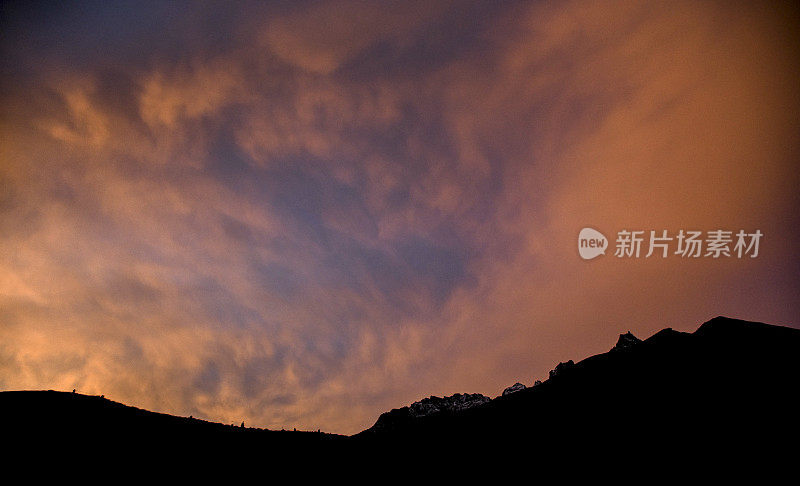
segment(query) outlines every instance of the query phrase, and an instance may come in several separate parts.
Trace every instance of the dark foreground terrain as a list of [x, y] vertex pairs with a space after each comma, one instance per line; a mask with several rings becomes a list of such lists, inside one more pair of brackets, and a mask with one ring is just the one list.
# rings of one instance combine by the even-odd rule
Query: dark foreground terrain
[[21, 444], [38, 454], [79, 450], [88, 454], [122, 452], [201, 455], [246, 454], [267, 458], [292, 457], [313, 465], [317, 459], [338, 457], [357, 462], [372, 456], [399, 463], [450, 457], [470, 458], [470, 462], [526, 457], [533, 462], [550, 461], [581, 463], [582, 459], [607, 457], [622, 461], [633, 457], [684, 460], [726, 452], [736, 457], [753, 457], [767, 453], [780, 462], [784, 452], [796, 458], [800, 439], [798, 389], [800, 382], [800, 330], [719, 317], [686, 334], [667, 328], [642, 341], [626, 333], [610, 351], [576, 362], [560, 363], [545, 382], [492, 399], [476, 395], [433, 398], [382, 414], [373, 427], [351, 437], [316, 432], [272, 431], [239, 427], [144, 411], [98, 397], [66, 392], [36, 391], [0, 392], [0, 423], [5, 444]]

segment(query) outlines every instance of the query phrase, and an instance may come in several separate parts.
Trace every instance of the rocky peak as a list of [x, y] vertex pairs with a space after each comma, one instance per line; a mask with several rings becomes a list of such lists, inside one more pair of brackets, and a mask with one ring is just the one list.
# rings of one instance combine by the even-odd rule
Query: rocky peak
[[643, 341], [633, 335], [629, 330], [626, 334], [620, 334], [619, 338], [616, 344], [611, 351], [619, 351], [628, 349]]
[[405, 428], [420, 418], [442, 412], [456, 412], [472, 408], [490, 402], [490, 398], [480, 394], [458, 394], [442, 398], [434, 396], [412, 403], [411, 405], [383, 413], [372, 427], [365, 432], [374, 433]]
[[458, 393], [451, 396], [442, 398], [434, 396], [429, 397], [416, 402], [409, 406], [409, 414], [413, 417], [421, 417], [442, 411], [448, 411], [453, 412], [468, 409], [491, 401], [491, 399], [481, 394], [462, 394]]
[[504, 389], [503, 393], [502, 391], [502, 396], [504, 396], [523, 390], [527, 387], [523, 384], [518, 382], [513, 385]]
[[554, 369], [549, 372], [549, 378], [553, 379], [552, 378], [561, 374], [565, 371], [575, 365], [572, 359], [568, 361], [559, 363]]

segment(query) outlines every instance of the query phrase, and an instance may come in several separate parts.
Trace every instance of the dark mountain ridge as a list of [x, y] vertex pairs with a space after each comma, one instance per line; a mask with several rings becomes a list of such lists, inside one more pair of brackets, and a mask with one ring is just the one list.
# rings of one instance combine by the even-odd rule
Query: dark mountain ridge
[[232, 424], [225, 424], [189, 417], [184, 417], [149, 411], [126, 405], [98, 396], [49, 390], [45, 391], [0, 391], [0, 413], [5, 426], [22, 430], [28, 433], [43, 432], [50, 434], [96, 434], [100, 437], [107, 435], [154, 434], [199, 436], [210, 435], [262, 440], [278, 440], [291, 443], [309, 441], [334, 440], [345, 436], [314, 431], [277, 431]]
[[754, 322], [718, 317], [703, 324], [693, 334], [665, 329], [642, 341], [625, 333], [610, 352], [593, 356], [576, 363], [560, 363], [543, 383], [501, 396], [479, 406], [459, 411], [443, 410], [425, 417], [411, 418], [403, 407], [382, 415], [374, 426], [356, 435], [360, 441], [399, 445], [431, 444], [460, 447], [470, 444], [491, 453], [523, 449], [529, 453], [551, 455], [556, 450], [582, 451], [593, 454], [617, 453], [623, 456], [638, 456], [646, 452], [655, 454], [679, 448], [686, 453], [714, 450], [762, 451], [783, 443], [796, 443], [800, 427], [797, 411], [797, 389], [800, 382], [800, 330]]

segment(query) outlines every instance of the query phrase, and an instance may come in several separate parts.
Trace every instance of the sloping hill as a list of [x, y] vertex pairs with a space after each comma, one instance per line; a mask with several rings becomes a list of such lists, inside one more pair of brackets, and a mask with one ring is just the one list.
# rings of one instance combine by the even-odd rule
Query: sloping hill
[[203, 452], [211, 454], [225, 452], [232, 454], [248, 452], [261, 453], [311, 451], [329, 442], [342, 441], [345, 437], [321, 432], [277, 431], [224, 424], [148, 411], [124, 405], [101, 397], [49, 390], [45, 391], [12, 391], [0, 392], [0, 417], [4, 440], [34, 448], [64, 453], [73, 449], [83, 450], [87, 455], [117, 451], [124, 453], [154, 451], [161, 453], [168, 451], [181, 455]]
[[678, 444], [686, 451], [716, 448], [751, 450], [765, 446], [796, 442], [798, 433], [797, 390], [800, 383], [800, 330], [720, 317], [703, 324], [694, 334], [665, 329], [643, 341], [633, 341], [624, 334], [615, 349], [579, 362], [560, 364], [545, 382], [464, 410], [445, 410], [415, 418], [410, 417], [407, 407], [388, 412], [380, 417], [374, 426], [355, 437], [368, 443], [403, 445], [423, 444], [440, 449], [464, 448], [483, 449], [488, 454], [503, 450], [525, 451], [535, 455], [561, 449], [609, 453], [612, 448], [623, 456], [649, 450], [655, 452], [673, 449]]

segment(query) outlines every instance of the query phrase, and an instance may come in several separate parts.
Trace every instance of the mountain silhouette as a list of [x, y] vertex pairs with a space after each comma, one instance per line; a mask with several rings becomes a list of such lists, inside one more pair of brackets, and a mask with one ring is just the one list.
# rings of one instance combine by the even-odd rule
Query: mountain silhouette
[[100, 397], [53, 391], [9, 391], [0, 393], [0, 419], [6, 440], [31, 442], [59, 449], [92, 445], [92, 449], [158, 447], [184, 451], [246, 451], [251, 454], [294, 454], [309, 459], [343, 454], [382, 455], [386, 461], [406, 457], [440, 457], [457, 455], [498, 459], [508, 453], [519, 456], [555, 459], [596, 457], [662, 457], [674, 453], [707, 456], [709, 450], [761, 453], [769, 449], [779, 453], [784, 443], [795, 445], [800, 431], [797, 409], [800, 378], [800, 329], [718, 317], [703, 324], [692, 334], [666, 328], [643, 341], [626, 332], [609, 352], [557, 365], [547, 380], [525, 387], [518, 383], [493, 400], [478, 394], [458, 394], [451, 397], [433, 397], [382, 414], [371, 428], [349, 437], [319, 432], [274, 431], [216, 423], [152, 412], [123, 405]]
[[645, 445], [659, 449], [691, 439], [690, 447], [700, 447], [704, 444], [751, 447], [753, 440], [774, 443], [776, 435], [789, 439], [797, 430], [797, 387], [800, 382], [800, 330], [727, 318], [719, 317], [703, 324], [694, 334], [665, 329], [642, 341], [627, 333], [622, 335], [613, 350], [580, 361], [559, 363], [545, 382], [498, 397], [485, 404], [464, 410], [452, 411], [445, 409], [430, 415], [411, 419], [406, 408], [394, 410], [381, 416], [374, 426], [355, 436], [365, 441], [417, 443], [442, 442], [457, 444], [477, 439], [483, 443], [501, 444], [515, 437], [527, 437], [534, 441], [531, 450], [580, 443], [608, 443], [607, 438], [616, 438], [629, 450]]

